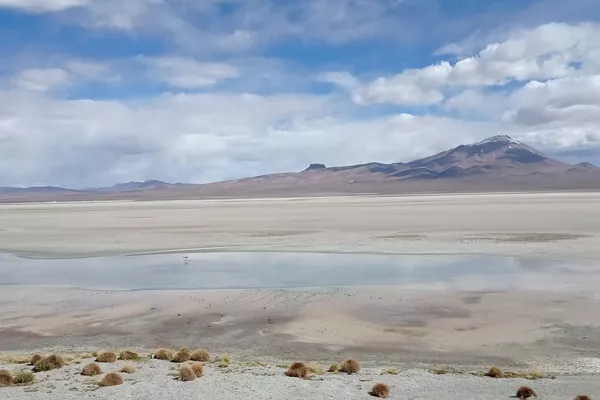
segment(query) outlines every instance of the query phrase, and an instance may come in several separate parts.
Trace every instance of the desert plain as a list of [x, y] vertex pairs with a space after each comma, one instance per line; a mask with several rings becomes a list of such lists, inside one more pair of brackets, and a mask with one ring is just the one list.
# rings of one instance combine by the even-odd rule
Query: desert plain
[[[373, 382], [389, 383], [393, 399], [509, 398], [520, 384], [531, 384], [544, 399], [567, 399], [581, 393], [600, 394], [600, 334], [598, 329], [600, 269], [600, 193], [564, 193], [512, 193], [406, 196], [402, 197], [369, 196], [267, 199], [238, 199], [0, 204], [0, 252], [13, 255], [0, 260], [0, 369], [14, 370], [25, 367], [10, 364], [11, 356], [56, 352], [78, 354], [104, 349], [113, 350], [133, 348], [146, 355], [159, 348], [204, 347], [216, 356], [227, 354], [232, 360], [230, 367], [208, 364], [206, 376], [188, 384], [172, 379], [170, 364], [146, 358], [138, 364], [138, 372], [121, 387], [90, 390], [84, 379], [76, 375], [80, 365], [72, 364], [57, 373], [40, 373], [32, 386], [0, 388], [0, 398], [47, 398], [48, 391], [61, 398], [149, 398], [176, 398], [192, 392], [194, 398], [234, 399], [293, 398], [366, 398]], [[71, 262], [93, 258], [95, 271], [109, 271], [138, 257], [171, 255], [188, 268], [208, 268], [207, 254], [234, 253], [318, 253], [399, 257], [407, 255], [451, 260], [448, 266], [480, 262], [482, 271], [459, 276], [427, 275], [427, 280], [381, 284], [326, 285], [316, 268], [312, 284], [301, 287], [195, 288], [194, 282], [183, 288], [133, 290], [53, 284], [19, 284], [10, 279], [19, 265], [15, 257], [42, 263], [46, 260]], [[300, 359], [326, 370], [329, 364], [350, 357], [362, 360], [364, 370], [357, 375], [315, 374], [311, 381], [286, 378], [280, 366]], [[470, 375], [494, 365], [509, 371], [533, 372], [544, 378], [531, 382], [520, 379], [497, 380]], [[509, 285], [494, 285], [498, 275], [489, 274], [488, 260], [502, 259], [512, 266]], [[294, 264], [285, 274], [294, 275], [302, 265]], [[418, 262], [401, 268], [422, 269]], [[452, 372], [441, 376], [431, 371]]]

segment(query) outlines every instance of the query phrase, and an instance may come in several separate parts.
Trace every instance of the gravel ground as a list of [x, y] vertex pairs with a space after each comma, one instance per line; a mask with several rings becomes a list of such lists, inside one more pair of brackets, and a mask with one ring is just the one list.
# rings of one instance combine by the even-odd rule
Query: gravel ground
[[[284, 376], [285, 369], [280, 366], [251, 366], [233, 361], [229, 368], [220, 368], [214, 364], [206, 364], [204, 376], [192, 382], [181, 382], [176, 379], [177, 365], [166, 361], [148, 360], [136, 362], [137, 370], [134, 374], [124, 376], [125, 382], [122, 386], [103, 388], [97, 385], [99, 378], [84, 377], [79, 374], [84, 365], [93, 360], [87, 359], [55, 371], [36, 374], [36, 383], [23, 387], [0, 388], [0, 399], [109, 399], [116, 398], [139, 399], [170, 399], [183, 398], [224, 400], [255, 399], [368, 399], [371, 387], [378, 381], [390, 385], [392, 399], [507, 399], [514, 395], [520, 385], [530, 385], [542, 399], [571, 399], [580, 394], [594, 395], [600, 391], [600, 382], [596, 376], [560, 376], [555, 378], [530, 381], [519, 379], [496, 379], [479, 377], [467, 374], [454, 374], [438, 375], [422, 370], [403, 370], [397, 375], [384, 374], [382, 368], [365, 368], [357, 375], [334, 374], [314, 375], [309, 381]], [[100, 364], [104, 373], [119, 371], [125, 362], [118, 362], [113, 364]], [[0, 364], [0, 369], [5, 368], [13, 371], [29, 367]]]

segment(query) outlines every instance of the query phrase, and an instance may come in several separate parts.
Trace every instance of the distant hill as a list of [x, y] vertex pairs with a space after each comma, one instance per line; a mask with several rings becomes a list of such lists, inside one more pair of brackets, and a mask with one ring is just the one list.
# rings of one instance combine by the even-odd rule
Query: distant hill
[[476, 143], [459, 146], [431, 156], [405, 163], [400, 162], [391, 164], [371, 163], [349, 166], [327, 167], [323, 164], [312, 164], [302, 172], [273, 174], [208, 184], [174, 184], [153, 180], [142, 182], [121, 183], [108, 188], [91, 188], [83, 190], [73, 190], [51, 187], [21, 188], [0, 188], [0, 201], [96, 200], [109, 199], [172, 199], [236, 197], [283, 196], [309, 196], [355, 194], [393, 194], [450, 192], [600, 190], [600, 168], [586, 162], [574, 165], [567, 164], [549, 157], [531, 146], [505, 135], [497, 135]]
[[87, 190], [102, 192], [113, 192], [132, 191], [146, 189], [166, 187], [173, 186], [173, 185], [163, 181], [155, 180], [147, 180], [143, 182], [136, 182], [134, 181], [126, 183], [119, 183], [110, 187], [106, 187], [92, 188]]

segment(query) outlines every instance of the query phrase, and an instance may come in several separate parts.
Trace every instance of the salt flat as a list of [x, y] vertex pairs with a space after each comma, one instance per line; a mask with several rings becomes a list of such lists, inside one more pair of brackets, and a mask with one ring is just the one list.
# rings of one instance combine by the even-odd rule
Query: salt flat
[[555, 255], [559, 257], [600, 258], [600, 193], [507, 193], [503, 194], [475, 194], [387, 197], [353, 197], [180, 201], [49, 203], [0, 205], [0, 251], [33, 257], [80, 257], [168, 251], [239, 250], [404, 253], [470, 253], [516, 255]]
[[[515, 278], [505, 288], [480, 290], [484, 272], [448, 280], [441, 275], [429, 283], [380, 286], [319, 287], [319, 275], [315, 272], [314, 287], [287, 289], [186, 290], [103, 290], [78, 287], [9, 285], [0, 289], [0, 350], [18, 353], [45, 351], [73, 352], [134, 347], [147, 352], [160, 347], [206, 347], [216, 354], [230, 354], [239, 363], [231, 372], [207, 368], [207, 379], [186, 386], [171, 379], [169, 365], [140, 364], [140, 372], [122, 387], [86, 393], [90, 398], [107, 398], [117, 393], [133, 398], [183, 393], [191, 387], [214, 398], [302, 398], [364, 398], [374, 380], [392, 384], [393, 398], [504, 398], [512, 395], [521, 380], [487, 380], [466, 375], [435, 376], [423, 370], [433, 365], [450, 365], [467, 372], [495, 365], [514, 370], [533, 370], [560, 375], [558, 379], [530, 383], [546, 398], [572, 398], [578, 389], [594, 394], [598, 386], [595, 376], [600, 370], [596, 283], [600, 276], [595, 262], [600, 258], [600, 193], [518, 193], [397, 197], [360, 197], [142, 202], [100, 202], [0, 205], [0, 251], [36, 258], [93, 257], [147, 253], [185, 252], [191, 264], [206, 251], [276, 251], [404, 254], [475, 255], [513, 257], [527, 273], [506, 276]], [[347, 357], [358, 357], [368, 368], [357, 377], [327, 376], [310, 381], [290, 380], [274, 365], [299, 359], [322, 365]], [[72, 399], [88, 387], [73, 366], [61, 373], [39, 374], [35, 393], [12, 387], [4, 392], [13, 398], [40, 398], [49, 393]], [[103, 262], [121, 263], [119, 258], [94, 258], [94, 268], [101, 271]], [[403, 371], [399, 376], [381, 376], [381, 368], [389, 366]], [[257, 359], [269, 366], [246, 368], [244, 364]], [[214, 396], [219, 387], [236, 388]], [[0, 365], [16, 371], [19, 366]], [[173, 255], [182, 264], [181, 254]]]

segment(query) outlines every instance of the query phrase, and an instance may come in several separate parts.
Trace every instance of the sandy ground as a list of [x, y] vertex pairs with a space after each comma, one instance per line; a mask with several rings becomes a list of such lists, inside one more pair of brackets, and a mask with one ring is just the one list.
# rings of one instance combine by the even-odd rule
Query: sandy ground
[[60, 288], [5, 287], [0, 293], [0, 347], [4, 351], [58, 350], [69, 352], [92, 351], [105, 347], [179, 348], [183, 346], [208, 348], [215, 352], [230, 354], [240, 359], [268, 362], [289, 361], [298, 358], [325, 362], [352, 356], [375, 365], [400, 365], [404, 368], [441, 364], [482, 369], [492, 364], [508, 367], [529, 368], [550, 373], [600, 373], [600, 332], [597, 318], [598, 296], [592, 292], [575, 293], [547, 291], [475, 292], [451, 291], [424, 287], [362, 287], [280, 290], [184, 291], [95, 291]]
[[[570, 399], [581, 393], [597, 393], [600, 385], [595, 377], [562, 377], [532, 381], [520, 379], [494, 379], [463, 374], [435, 375], [423, 370], [403, 370], [397, 375], [384, 374], [382, 368], [363, 368], [357, 375], [333, 374], [313, 375], [310, 380], [284, 377], [285, 367], [272, 365], [253, 366], [233, 360], [227, 368], [220, 368], [215, 364], [205, 364], [204, 376], [191, 382], [176, 381], [177, 365], [160, 360], [146, 360], [133, 363], [138, 370], [132, 375], [123, 374], [125, 382], [122, 386], [103, 388], [96, 384], [102, 377], [84, 377], [80, 375], [82, 366], [94, 359], [83, 359], [59, 370], [36, 374], [36, 382], [24, 387], [0, 388], [0, 398], [15, 399], [107, 399], [112, 398], [143, 399], [153, 398], [160, 399], [188, 398], [233, 400], [248, 399], [370, 399], [369, 393], [374, 383], [382, 382], [389, 385], [391, 392], [390, 399], [505, 399], [513, 396], [520, 385], [530, 385], [543, 399]], [[113, 364], [100, 364], [104, 373], [119, 371], [124, 363], [118, 362]], [[12, 371], [31, 368], [26, 366], [6, 365], [0, 364], [0, 368], [7, 368]], [[325, 370], [329, 366], [313, 364]]]
[[[56, 287], [11, 286], [0, 289], [0, 352], [75, 351], [133, 347], [148, 350], [164, 347], [205, 347], [218, 354], [231, 354], [241, 364], [256, 360], [272, 366], [211, 372], [201, 380], [188, 384], [172, 381], [170, 366], [149, 361], [123, 387], [98, 389], [75, 374], [80, 366], [70, 366], [56, 375], [40, 375], [34, 387], [0, 389], [0, 398], [47, 398], [49, 391], [61, 398], [173, 398], [188, 395], [192, 386], [198, 398], [232, 399], [297, 398], [368, 398], [367, 391], [376, 379], [391, 384], [394, 399], [508, 398], [522, 381], [493, 380], [464, 375], [432, 375], [422, 370], [435, 365], [449, 365], [462, 370], [484, 369], [493, 364], [512, 369], [530, 369], [558, 375], [558, 379], [532, 382], [543, 398], [571, 398], [583, 391], [592, 394], [600, 392], [600, 332], [597, 318], [600, 298], [594, 289], [599, 277], [586, 266], [569, 272], [589, 285], [536, 280], [536, 274], [514, 284], [512, 290], [480, 291], [469, 289], [469, 282], [393, 287], [310, 288], [291, 290], [149, 291], [103, 291]], [[78, 257], [178, 251], [220, 251], [225, 250], [349, 252], [432, 254], [479, 254], [600, 260], [600, 193], [570, 194], [502, 194], [436, 196], [152, 202], [131, 202], [0, 205], [0, 251], [31, 257]], [[300, 359], [325, 364], [348, 357], [359, 357], [368, 369], [358, 376], [325, 375], [312, 381], [290, 380], [274, 364]], [[386, 365], [402, 369], [400, 376], [379, 376]]]
[[35, 257], [75, 257], [186, 250], [273, 250], [398, 253], [471, 253], [517, 255], [553, 254], [561, 257], [584, 258], [600, 258], [600, 193], [581, 193], [539, 194], [494, 194], [391, 197], [352, 197], [289, 199], [142, 202], [124, 202], [0, 205], [0, 251]]

